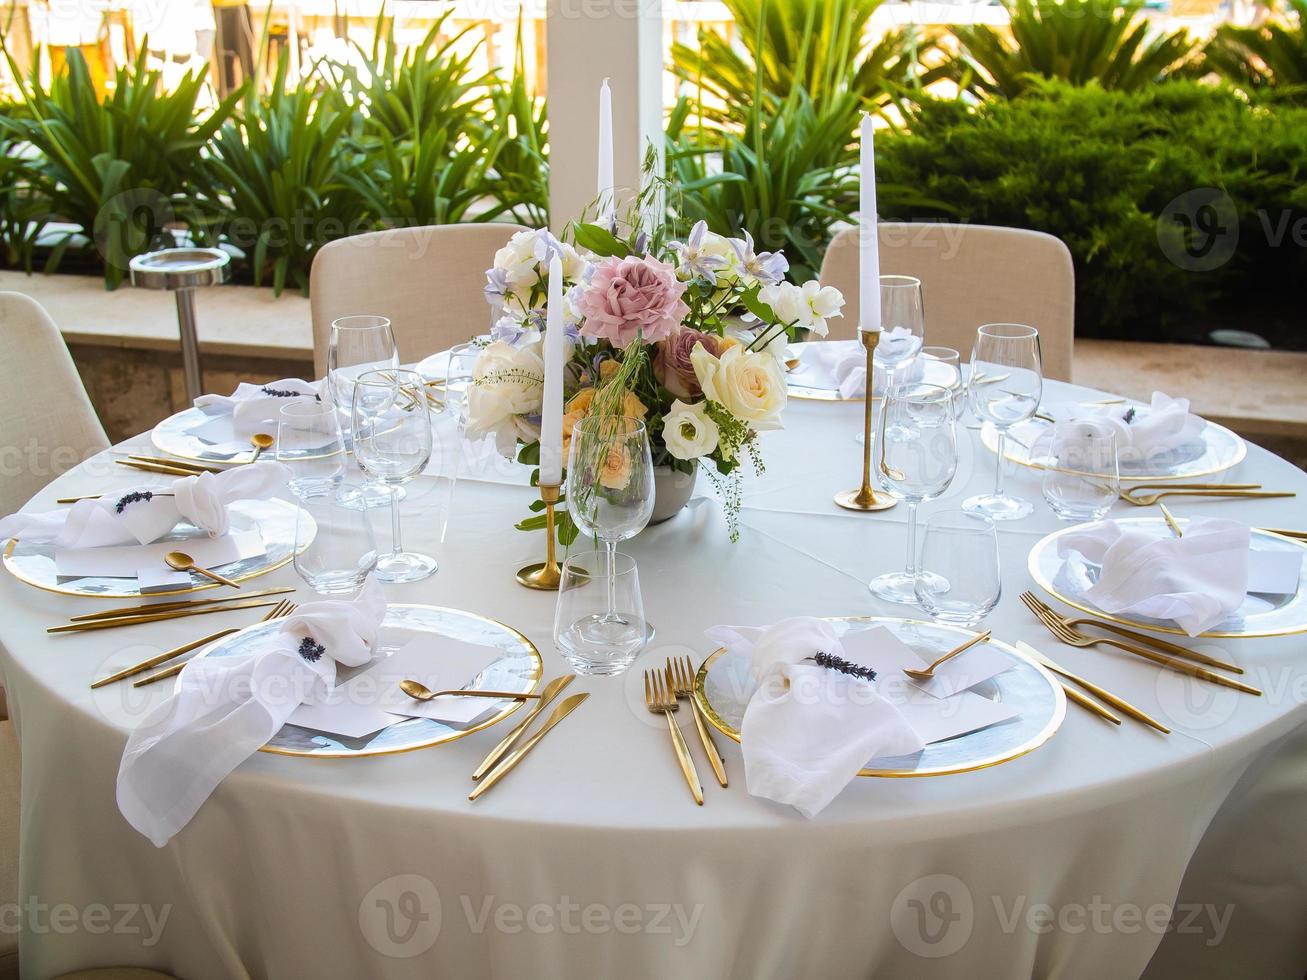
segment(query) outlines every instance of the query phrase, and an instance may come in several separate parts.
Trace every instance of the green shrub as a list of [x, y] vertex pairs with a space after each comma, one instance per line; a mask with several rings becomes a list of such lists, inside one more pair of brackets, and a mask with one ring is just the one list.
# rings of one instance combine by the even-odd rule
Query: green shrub
[[[1251, 106], [1233, 92], [1186, 82], [1173, 82], [1130, 94], [1044, 82], [1016, 100], [991, 102], [973, 110], [958, 102], [923, 102], [906, 121], [910, 132], [878, 139], [878, 177], [889, 184], [914, 187], [923, 197], [947, 204], [952, 212], [882, 193], [882, 216], [904, 220], [954, 217], [966, 222], [1031, 228], [1054, 234], [1068, 244], [1076, 263], [1078, 332], [1084, 336], [1151, 337], [1201, 322], [1238, 323], [1256, 331], [1257, 309], [1290, 310], [1301, 301], [1295, 294], [1307, 273], [1307, 250], [1294, 244], [1291, 231], [1307, 218], [1307, 109]], [[1202, 229], [1187, 231], [1169, 215], [1207, 187], [1227, 195], [1238, 221], [1238, 246], [1230, 260], [1209, 271], [1198, 271], [1182, 250]]]
[[1014, 98], [1039, 79], [1057, 79], [1080, 85], [1094, 83], [1105, 89], [1136, 91], [1180, 69], [1195, 45], [1184, 29], [1161, 35], [1142, 14], [1143, 0], [1027, 0], [1002, 0], [1010, 19], [1010, 34], [987, 25], [956, 25], [951, 30], [962, 48], [952, 70], [955, 79], [980, 94]]

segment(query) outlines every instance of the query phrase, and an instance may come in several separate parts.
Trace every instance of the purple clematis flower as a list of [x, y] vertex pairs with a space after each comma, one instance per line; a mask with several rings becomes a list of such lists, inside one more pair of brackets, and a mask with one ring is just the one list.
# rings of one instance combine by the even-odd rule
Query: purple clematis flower
[[703, 249], [708, 233], [706, 222], [700, 219], [693, 227], [685, 243], [675, 242], [669, 243], [669, 247], [677, 254], [681, 271], [689, 272], [691, 276], [704, 278], [715, 285], [717, 280], [717, 272], [727, 266], [727, 261], [724, 257], [707, 254]]
[[746, 229], [743, 240], [729, 239], [737, 255], [741, 266], [746, 273], [765, 285], [774, 285], [782, 280], [789, 267], [788, 261], [781, 252], [755, 252], [755, 246], [751, 235]]

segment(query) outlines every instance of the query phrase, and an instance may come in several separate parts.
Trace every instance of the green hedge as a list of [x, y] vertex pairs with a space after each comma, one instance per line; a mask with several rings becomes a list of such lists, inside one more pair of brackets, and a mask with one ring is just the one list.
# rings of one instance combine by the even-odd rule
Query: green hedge
[[[1199, 338], [1212, 326], [1265, 329], [1299, 316], [1301, 284], [1307, 280], [1307, 248], [1298, 242], [1307, 231], [1307, 108], [1250, 104], [1231, 90], [1175, 80], [1130, 94], [1049, 82], [1014, 100], [987, 102], [973, 109], [957, 101], [923, 102], [911, 111], [905, 132], [877, 140], [879, 181], [913, 188], [918, 201], [882, 199], [883, 218], [952, 220], [1038, 229], [1063, 239], [1074, 256], [1077, 278], [1077, 331], [1080, 335], [1138, 339]], [[1204, 270], [1206, 245], [1214, 263], [1229, 236], [1211, 229], [1226, 226], [1226, 213], [1237, 215], [1238, 243], [1228, 261]], [[1188, 229], [1173, 216], [1177, 211], [1194, 215], [1199, 225]], [[1300, 331], [1295, 347], [1307, 341]]]

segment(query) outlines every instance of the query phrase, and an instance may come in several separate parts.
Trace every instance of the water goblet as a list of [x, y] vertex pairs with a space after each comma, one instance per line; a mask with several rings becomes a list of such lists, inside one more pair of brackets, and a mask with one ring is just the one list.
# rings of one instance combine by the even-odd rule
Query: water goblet
[[908, 504], [907, 555], [904, 571], [879, 575], [869, 583], [870, 590], [879, 598], [898, 603], [915, 603], [917, 580], [916, 522], [918, 505], [923, 501], [940, 496], [948, 489], [956, 472], [958, 458], [952, 397], [947, 389], [933, 384], [911, 383], [897, 386], [888, 392], [882, 412], [878, 437], [877, 472], [885, 491]]
[[346, 468], [346, 456], [336, 408], [333, 404], [313, 399], [293, 399], [281, 407], [276, 438], [276, 459], [288, 467], [290, 474], [290, 489], [297, 497], [320, 488], [338, 485], [343, 480]]
[[916, 588], [918, 603], [935, 621], [969, 628], [976, 626], [995, 608], [1001, 596], [1001, 575], [997, 533], [994, 523], [985, 515], [959, 510], [948, 510], [932, 514], [926, 522], [920, 566], [923, 573], [917, 579]]
[[972, 411], [982, 422], [989, 421], [997, 431], [995, 487], [992, 493], [973, 496], [963, 502], [963, 509], [972, 513], [982, 514], [994, 520], [1022, 519], [1034, 511], [1029, 501], [1007, 494], [1003, 485], [1007, 432], [1010, 427], [1031, 417], [1037, 411], [1042, 395], [1042, 372], [1038, 333], [1034, 327], [1018, 324], [989, 324], [979, 327], [972, 353], [968, 391]]
[[[575, 672], [582, 675], [616, 675], [626, 670], [646, 646], [647, 631], [637, 567], [634, 559], [624, 553], [609, 553], [603, 556], [596, 552], [570, 556], [563, 564], [555, 617], [554, 636], [556, 648]], [[621, 625], [614, 625], [613, 611]]]
[[1061, 421], [1055, 424], [1052, 431], [1048, 457], [1041, 462], [1045, 466], [1042, 484], [1044, 498], [1060, 519], [1074, 523], [1102, 520], [1120, 496], [1120, 484], [1117, 443], [1114, 427], [1102, 420], [1085, 419]]
[[433, 433], [426, 391], [422, 378], [413, 371], [388, 369], [360, 374], [353, 384], [352, 420], [355, 456], [360, 466], [369, 477], [390, 491], [393, 541], [391, 553], [378, 559], [376, 572], [378, 580], [390, 583], [410, 582], [430, 576], [437, 568], [437, 561], [428, 555], [404, 551], [402, 544], [399, 489], [423, 471], [432, 456]]

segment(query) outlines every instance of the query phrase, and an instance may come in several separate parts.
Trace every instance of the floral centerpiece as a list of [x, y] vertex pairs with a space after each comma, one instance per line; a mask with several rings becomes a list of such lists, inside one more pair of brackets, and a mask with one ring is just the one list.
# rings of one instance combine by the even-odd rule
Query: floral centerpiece
[[[678, 237], [675, 220], [622, 234], [617, 223], [573, 222], [564, 241], [545, 231], [520, 231], [496, 255], [484, 291], [496, 314], [493, 330], [476, 362], [468, 398], [468, 438], [493, 437], [502, 453], [536, 465], [544, 369], [541, 353], [550, 259], [559, 254], [564, 281], [564, 326], [569, 338], [563, 424], [565, 462], [573, 425], [588, 414], [626, 415], [645, 422], [655, 464], [692, 475], [701, 462], [721, 493], [734, 539], [737, 535], [740, 495], [739, 470], [745, 457], [757, 472], [764, 468], [757, 434], [781, 428], [786, 399], [786, 348], [799, 330], [825, 337], [829, 318], [840, 316], [844, 298], [835, 288], [786, 282], [788, 262], [780, 252], [758, 252], [750, 236], [731, 238], [710, 232], [702, 221]], [[564, 519], [559, 538], [569, 544], [576, 530]], [[519, 523], [521, 529], [543, 527], [542, 516]], [[633, 214], [647, 209], [647, 199], [640, 200]]]

